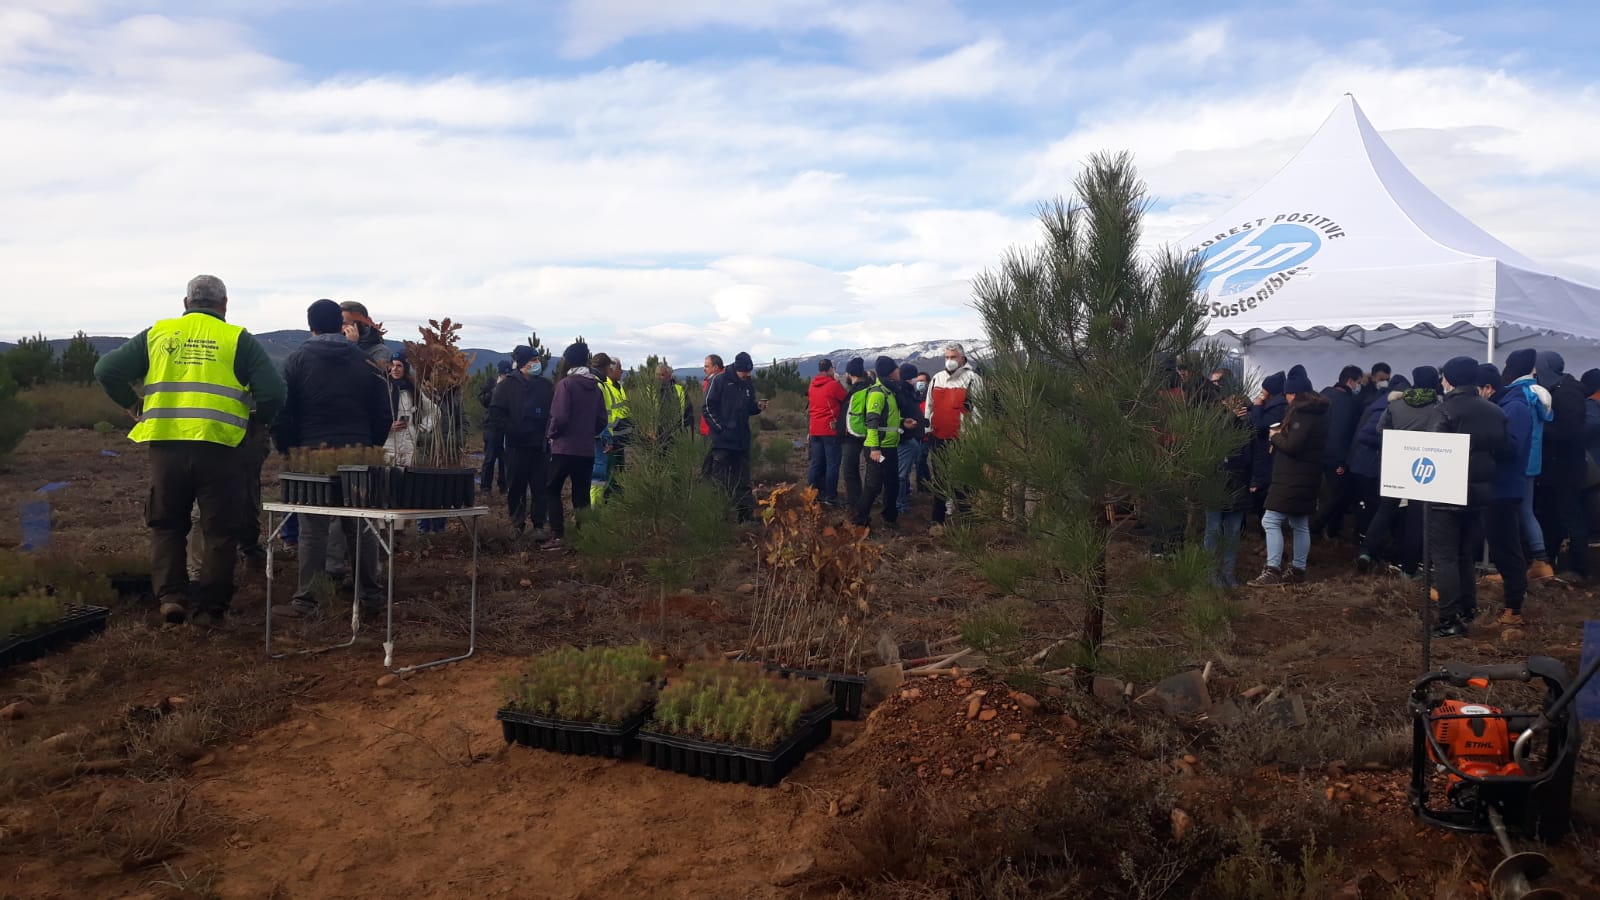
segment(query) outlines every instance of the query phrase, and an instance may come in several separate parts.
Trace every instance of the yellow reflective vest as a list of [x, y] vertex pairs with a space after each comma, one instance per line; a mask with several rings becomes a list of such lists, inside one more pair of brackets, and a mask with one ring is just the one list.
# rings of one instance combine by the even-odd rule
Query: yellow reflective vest
[[618, 383], [613, 382], [608, 378], [604, 378], [599, 381], [606, 403], [609, 426], [615, 426], [617, 422], [628, 417], [629, 412], [627, 398], [624, 388]]
[[164, 441], [201, 441], [236, 447], [245, 439], [249, 420], [248, 391], [235, 374], [235, 359], [243, 328], [206, 314], [192, 314], [155, 323], [147, 332], [148, 369], [145, 379], [141, 420], [129, 434], [135, 442]]

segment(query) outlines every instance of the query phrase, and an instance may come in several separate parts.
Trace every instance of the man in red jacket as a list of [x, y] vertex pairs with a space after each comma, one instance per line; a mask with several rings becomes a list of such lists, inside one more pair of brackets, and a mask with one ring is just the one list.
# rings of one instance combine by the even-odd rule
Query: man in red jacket
[[824, 357], [818, 364], [819, 371], [808, 388], [809, 445], [810, 461], [808, 472], [808, 484], [817, 491], [819, 500], [826, 505], [836, 505], [841, 463], [841, 448], [837, 430], [847, 392], [834, 375], [832, 361]]

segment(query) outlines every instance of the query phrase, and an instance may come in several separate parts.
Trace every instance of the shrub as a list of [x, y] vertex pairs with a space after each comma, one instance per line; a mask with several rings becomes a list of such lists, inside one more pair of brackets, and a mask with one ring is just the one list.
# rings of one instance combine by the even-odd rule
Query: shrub
[[0, 598], [0, 636], [22, 635], [32, 631], [40, 626], [53, 622], [62, 616], [63, 598], [42, 588], [31, 588], [21, 593]]
[[802, 714], [824, 703], [828, 696], [824, 682], [784, 678], [763, 671], [757, 664], [720, 661], [692, 663], [660, 693], [651, 727], [658, 731], [763, 750], [778, 746], [795, 735]]
[[35, 428], [94, 429], [100, 422], [123, 423], [128, 422], [128, 415], [100, 387], [57, 383], [38, 386], [19, 394], [35, 409]]
[[508, 707], [529, 714], [586, 722], [618, 724], [640, 713], [655, 699], [665, 666], [650, 656], [648, 647], [642, 644], [630, 647], [559, 648], [540, 654], [527, 663], [520, 675], [506, 683]]
[[56, 380], [61, 372], [52, 346], [40, 333], [32, 337], [23, 337], [5, 356], [12, 375], [20, 386], [29, 388]]
[[71, 340], [63, 352], [60, 363], [61, 378], [69, 384], [88, 385], [94, 383], [94, 370], [100, 358], [100, 354], [94, 348], [87, 334], [80, 330]]
[[4, 358], [0, 356], [0, 457], [6, 456], [20, 443], [32, 426], [34, 416], [32, 407], [18, 397], [18, 385], [12, 377]]
[[784, 437], [772, 437], [757, 444], [753, 456], [753, 479], [760, 481], [773, 482], [786, 481], [789, 476], [788, 464], [795, 451], [790, 440]]
[[103, 420], [94, 424], [93, 429], [97, 434], [106, 435], [114, 433], [117, 429], [112, 423]]

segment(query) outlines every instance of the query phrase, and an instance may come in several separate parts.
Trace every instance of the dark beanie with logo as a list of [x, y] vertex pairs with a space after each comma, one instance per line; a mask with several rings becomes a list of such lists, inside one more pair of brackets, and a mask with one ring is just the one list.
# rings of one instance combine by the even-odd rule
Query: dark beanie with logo
[[1279, 395], [1284, 393], [1286, 378], [1285, 373], [1280, 371], [1266, 376], [1262, 383], [1263, 389], [1271, 396]]
[[866, 372], [864, 360], [860, 357], [854, 357], [847, 362], [846, 370], [847, 375], [858, 378], [865, 378]]
[[1286, 375], [1283, 387], [1283, 392], [1297, 394], [1309, 393], [1314, 391], [1313, 385], [1302, 365], [1294, 365]]
[[521, 369], [536, 356], [534, 348], [527, 345], [519, 345], [513, 349], [512, 354], [516, 369]]
[[753, 372], [753, 360], [747, 352], [741, 351], [735, 355], [734, 362], [729, 368], [736, 373], [748, 373]]
[[1443, 377], [1450, 385], [1452, 389], [1475, 386], [1478, 372], [1478, 361], [1468, 356], [1458, 356], [1448, 360], [1442, 368], [1441, 373]]
[[1488, 363], [1479, 364], [1476, 384], [1480, 387], [1488, 386], [1498, 392], [1503, 386], [1500, 370], [1492, 364]]
[[890, 357], [885, 355], [880, 355], [875, 362], [874, 369], [876, 373], [881, 380], [887, 380], [895, 373], [898, 368], [898, 364]]
[[1439, 371], [1431, 366], [1420, 366], [1413, 369], [1412, 374], [1412, 384], [1414, 389], [1439, 391], [1440, 387]]
[[1532, 373], [1536, 365], [1537, 353], [1532, 347], [1514, 351], [1507, 356], [1502, 376], [1505, 384], [1509, 384]]
[[590, 358], [590, 351], [588, 345], [584, 342], [575, 342], [565, 349], [562, 356], [563, 361], [568, 370], [587, 366]]

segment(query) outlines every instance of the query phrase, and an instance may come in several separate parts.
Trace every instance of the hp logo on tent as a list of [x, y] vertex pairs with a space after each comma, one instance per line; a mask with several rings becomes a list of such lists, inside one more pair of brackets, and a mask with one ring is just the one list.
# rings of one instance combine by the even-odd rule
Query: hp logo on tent
[[1215, 243], [1201, 251], [1202, 265], [1198, 291], [1216, 296], [1230, 296], [1252, 290], [1272, 275], [1302, 264], [1315, 255], [1321, 248], [1322, 240], [1314, 229], [1298, 224], [1278, 223], [1263, 229], [1249, 229]]
[[1418, 484], [1425, 485], [1433, 481], [1437, 473], [1436, 465], [1429, 457], [1418, 457], [1411, 466], [1411, 476]]

